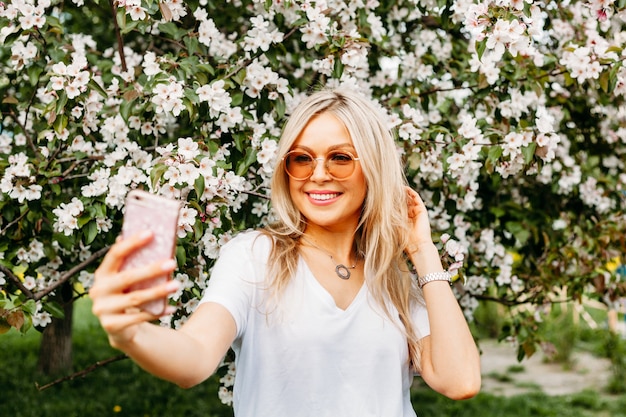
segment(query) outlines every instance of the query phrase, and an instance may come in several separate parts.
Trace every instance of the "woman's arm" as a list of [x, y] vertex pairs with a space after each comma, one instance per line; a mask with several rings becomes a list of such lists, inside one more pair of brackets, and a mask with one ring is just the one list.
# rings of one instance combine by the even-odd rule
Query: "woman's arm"
[[[480, 358], [478, 350], [461, 309], [447, 281], [432, 281], [423, 286], [423, 292], [430, 324], [430, 335], [422, 339], [421, 366], [421, 374], [425, 382], [436, 391], [453, 399], [463, 399], [472, 397], [478, 393], [481, 383]], [[416, 269], [418, 276], [423, 276], [430, 273], [443, 271], [438, 251], [432, 241], [427, 211], [422, 200], [416, 192], [407, 188], [409, 199], [409, 216], [412, 223], [412, 238], [407, 253]]]
[[[118, 241], [111, 249], [96, 272], [94, 284], [89, 293], [93, 301], [92, 311], [97, 316], [108, 335], [110, 344], [125, 353], [148, 372], [184, 387], [189, 387], [201, 382], [215, 372], [235, 337], [236, 333], [236, 324], [231, 314], [221, 305], [214, 303], [202, 304], [179, 331], [149, 323], [158, 318], [148, 313], [141, 311], [136, 307], [147, 301], [162, 298], [177, 290], [178, 285], [173, 282], [142, 290], [128, 292], [128, 288], [134, 284], [172, 271], [175, 267], [175, 263], [169, 260], [122, 272], [120, 268], [126, 256], [146, 244], [152, 237], [149, 233]], [[166, 311], [167, 315], [173, 311]]]

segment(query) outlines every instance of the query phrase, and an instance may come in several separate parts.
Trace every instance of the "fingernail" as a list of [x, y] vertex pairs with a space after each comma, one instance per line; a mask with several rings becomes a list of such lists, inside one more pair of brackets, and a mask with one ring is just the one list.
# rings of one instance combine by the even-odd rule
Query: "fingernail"
[[166, 289], [168, 292], [172, 292], [176, 291], [180, 288], [181, 284], [177, 281], [174, 280], [170, 281], [166, 284]]
[[176, 261], [173, 259], [169, 259], [161, 264], [161, 266], [162, 270], [166, 271], [170, 271], [176, 268]]
[[148, 230], [143, 230], [145, 231], [140, 232], [139, 236], [141, 239], [145, 239], [152, 236], [152, 231]]
[[168, 305], [165, 310], [164, 309], [163, 315], [166, 316], [174, 314], [177, 310], [177, 307], [175, 306]]

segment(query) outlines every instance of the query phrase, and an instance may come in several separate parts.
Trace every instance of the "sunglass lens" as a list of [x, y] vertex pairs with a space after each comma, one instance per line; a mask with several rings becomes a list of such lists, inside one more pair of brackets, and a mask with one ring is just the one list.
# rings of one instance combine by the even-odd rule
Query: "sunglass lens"
[[292, 152], [287, 155], [285, 163], [287, 172], [293, 177], [297, 179], [301, 179], [308, 178], [311, 174], [313, 167], [313, 160], [312, 156], [307, 153], [301, 152]]
[[328, 168], [330, 175], [336, 178], [340, 179], [348, 177], [351, 175], [354, 169], [354, 161], [353, 157], [349, 154], [340, 152], [336, 152], [328, 155], [327, 159], [328, 161]]

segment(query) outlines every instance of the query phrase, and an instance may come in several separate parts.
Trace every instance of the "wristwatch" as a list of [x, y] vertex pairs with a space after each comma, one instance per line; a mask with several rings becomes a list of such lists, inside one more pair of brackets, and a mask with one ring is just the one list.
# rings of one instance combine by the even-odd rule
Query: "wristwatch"
[[447, 281], [451, 284], [451, 274], [445, 270], [441, 272], [432, 272], [418, 278], [418, 284], [421, 289], [425, 285], [430, 282], [437, 281]]

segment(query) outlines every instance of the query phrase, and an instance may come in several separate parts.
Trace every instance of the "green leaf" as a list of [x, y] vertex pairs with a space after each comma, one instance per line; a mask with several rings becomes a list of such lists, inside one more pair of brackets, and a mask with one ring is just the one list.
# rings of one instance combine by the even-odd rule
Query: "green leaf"
[[181, 32], [185, 32], [183, 31], [178, 29], [177, 25], [173, 22], [166, 22], [168, 23], [163, 23], [159, 25], [159, 30], [164, 33], [170, 35], [173, 39], [177, 40], [180, 40], [182, 36]]
[[241, 69], [238, 71], [229, 78], [239, 86], [243, 85], [245, 77], [246, 77], [246, 73], [245, 69]]
[[202, 85], [200, 86], [207, 84], [209, 79], [208, 78], [206, 74], [200, 71], [196, 71], [194, 75], [199, 85]]
[[528, 240], [531, 234], [528, 227], [518, 222], [510, 221], [505, 223], [505, 227], [509, 232], [513, 234], [513, 235], [520, 244], [524, 245]]
[[57, 302], [53, 301], [47, 301], [43, 306], [44, 310], [51, 314], [54, 317], [60, 319], [64, 318], [65, 314], [63, 309], [61, 305]]
[[600, 75], [598, 80], [601, 88], [606, 93], [610, 92], [609, 89], [609, 73], [607, 72], [602, 72]]
[[201, 222], [197, 221], [193, 228], [194, 230], [194, 241], [197, 242], [201, 239], [204, 233], [204, 229]]
[[438, 206], [441, 201], [442, 196], [441, 189], [440, 191], [439, 189], [434, 191], [432, 197], [431, 201], [434, 206]]
[[237, 170], [237, 175], [242, 176], [246, 173], [251, 165], [255, 162], [256, 162], [257, 156], [257, 151], [250, 148], [248, 148], [245, 159], [239, 163]]
[[187, 261], [186, 260], [186, 252], [185, 248], [181, 245], [176, 246], [176, 257], [178, 265], [185, 265]]
[[93, 204], [92, 206], [94, 209], [95, 213], [95, 217], [100, 218], [106, 218], [107, 214], [106, 205], [104, 204], [99, 203], [97, 204]]
[[614, 90], [617, 84], [618, 80], [618, 74], [620, 70], [622, 67], [622, 63], [621, 61], [616, 64], [613, 67], [609, 73], [607, 89], [607, 93], [612, 93]]
[[283, 98], [278, 98], [274, 103], [274, 109], [276, 113], [278, 119], [282, 119], [284, 117], [286, 110], [286, 106], [285, 102]]
[[126, 26], [126, 12], [125, 8], [121, 7], [120, 9], [118, 6], [116, 13], [116, 17], [118, 24], [119, 28], [123, 31]]
[[64, 28], [60, 21], [58, 17], [48, 14], [46, 15], [46, 19], [45, 21], [48, 26], [48, 31], [50, 31], [57, 34], [61, 34], [64, 32]]
[[[66, 94], [63, 90], [59, 93], [59, 97], [56, 102], [55, 111], [57, 115], [64, 113], [65, 107], [67, 103], [68, 99]], [[57, 119], [58, 121], [58, 116]]]
[[524, 156], [524, 160], [525, 164], [529, 164], [533, 160], [537, 145], [537, 143], [536, 142], [532, 142], [527, 146], [521, 148], [522, 154]]
[[237, 133], [233, 135], [233, 137], [234, 143], [237, 150], [243, 153], [245, 148], [244, 144], [245, 140], [246, 139], [244, 134], [237, 134]]
[[503, 148], [500, 146], [494, 145], [489, 148], [488, 156], [487, 157], [488, 161], [495, 164], [501, 156], [503, 152]]
[[28, 68], [27, 73], [28, 71], [28, 76], [31, 86], [35, 87], [39, 82], [39, 80], [40, 76], [44, 69], [37, 65], [33, 65]]
[[59, 183], [55, 183], [49, 182], [48, 185], [49, 186], [51, 191], [57, 196], [61, 194], [61, 188]]
[[94, 241], [98, 234], [98, 229], [95, 221], [92, 220], [87, 223], [82, 229], [85, 237], [85, 245], [89, 245]]
[[497, 218], [499, 218], [505, 215], [506, 213], [506, 211], [501, 207], [497, 207], [490, 207], [489, 211]]
[[102, 86], [100, 86], [93, 78], [91, 79], [90, 79], [87, 85], [92, 89], [99, 93], [103, 98], [108, 98], [108, 93], [106, 92]]
[[524, 359], [525, 355], [525, 351], [523, 345], [521, 345], [518, 347], [517, 358], [518, 362], [520, 362]]
[[479, 42], [478, 43], [476, 46], [476, 50], [479, 60], [481, 60], [485, 50], [486, 50], [487, 38], [485, 38], [485, 39]]
[[120, 114], [122, 118], [126, 121], [128, 121], [134, 103], [134, 99], [132, 100], [124, 100], [120, 105]]
[[185, 36], [184, 38], [184, 42], [187, 48], [187, 52], [189, 56], [195, 55], [195, 54], [200, 52], [200, 45], [197, 37], [193, 36]]
[[142, 21], [134, 21], [132, 20], [129, 22], [125, 19], [124, 18], [125, 24], [122, 30], [121, 29], [122, 34], [127, 34], [135, 30], [140, 26], [141, 22]]
[[236, 93], [231, 96], [231, 105], [232, 107], [239, 106], [242, 104], [243, 100], [243, 93]]
[[153, 168], [150, 173], [150, 178], [152, 186], [155, 187], [159, 184], [162, 177], [165, 172], [167, 171], [168, 167], [162, 164], [160, 164]]
[[205, 186], [205, 180], [203, 175], [199, 175], [197, 179], [195, 180], [194, 184], [194, 188], [197, 198], [200, 199], [204, 192]]
[[333, 78], [340, 79], [343, 73], [344, 67], [343, 63], [341, 61], [340, 57], [336, 57], [334, 62], [334, 66], [333, 70], [332, 75]]
[[30, 299], [29, 299], [21, 305], [22, 309], [25, 312], [30, 315], [36, 314], [35, 313], [37, 309], [37, 304], [34, 300]]
[[204, 64], [198, 64], [196, 67], [197, 69], [210, 74], [213, 75], [215, 74], [215, 70], [214, 69], [211, 65], [207, 63], [202, 63]]
[[276, 68], [280, 66], [280, 61], [277, 56], [277, 51], [274, 49], [269, 49], [264, 55], [267, 57], [272, 67]]

